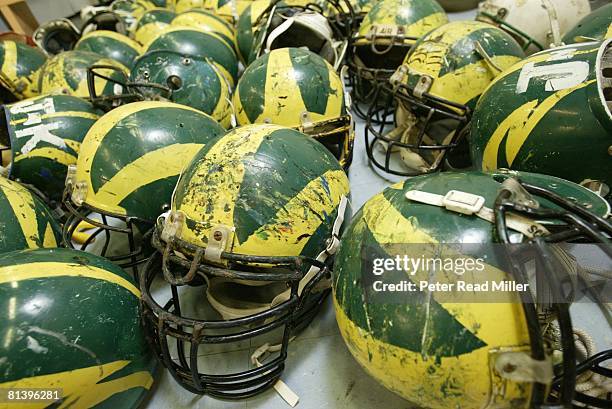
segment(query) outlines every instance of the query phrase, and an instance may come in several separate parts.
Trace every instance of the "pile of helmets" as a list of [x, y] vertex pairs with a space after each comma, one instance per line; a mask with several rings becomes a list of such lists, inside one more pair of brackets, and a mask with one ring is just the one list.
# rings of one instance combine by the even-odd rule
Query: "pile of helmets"
[[[228, 399], [248, 398], [274, 387], [292, 406], [298, 399], [281, 381], [290, 342], [313, 321], [332, 291], [339, 329], [355, 359], [380, 383], [420, 407], [568, 407], [573, 403], [609, 408], [608, 369], [601, 365], [612, 353], [577, 352], [568, 303], [542, 304], [514, 293], [503, 303], [446, 304], [432, 297], [410, 305], [370, 300], [364, 288], [374, 259], [397, 256], [400, 249], [443, 243], [495, 244], [524, 243], [542, 249], [525, 262], [554, 266], [546, 290], [556, 294], [567, 269], [587, 280], [584, 270], [558, 243], [597, 243], [611, 260], [612, 225], [609, 220], [612, 175], [612, 4], [591, 11], [588, 0], [486, 0], [478, 4], [477, 21], [450, 21], [447, 12], [476, 8], [478, 1], [394, 0], [116, 0], [82, 9], [80, 28], [66, 18], [43, 23], [29, 39], [8, 33], [0, 36], [0, 301], [8, 315], [0, 323], [0, 336], [6, 352], [0, 356], [1, 388], [60, 387], [62, 406], [89, 407], [121, 401], [121, 407], [138, 407], [152, 387], [158, 362], [188, 391]], [[365, 143], [365, 154], [374, 172], [402, 176], [402, 181], [372, 198], [353, 217], [348, 176], [356, 143]], [[250, 351], [250, 366], [237, 368], [215, 359], [215, 351]], [[492, 256], [487, 267], [500, 277], [528, 280], [519, 273], [501, 270], [501, 261]], [[364, 141], [355, 141], [356, 120], [364, 131]], [[598, 386], [579, 389], [578, 381]]]

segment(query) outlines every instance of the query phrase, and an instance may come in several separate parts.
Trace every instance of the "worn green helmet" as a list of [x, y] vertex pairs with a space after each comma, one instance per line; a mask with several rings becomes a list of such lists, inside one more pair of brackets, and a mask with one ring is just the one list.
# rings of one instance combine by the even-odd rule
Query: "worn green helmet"
[[[576, 378], [574, 339], [569, 311], [570, 300], [559, 294], [561, 286], [569, 287], [571, 275], [579, 266], [559, 243], [590, 243], [592, 251], [601, 252], [612, 260], [610, 208], [605, 200], [589, 190], [570, 182], [550, 176], [509, 171], [487, 173], [471, 172], [446, 172], [410, 178], [387, 189], [370, 199], [354, 217], [343, 236], [332, 273], [333, 298], [338, 326], [348, 349], [365, 371], [387, 388], [409, 401], [408, 407], [450, 409], [572, 407]], [[563, 363], [559, 372], [553, 372], [555, 349], [550, 343], [550, 329], [559, 324]], [[558, 403], [548, 398], [549, 387], [558, 373], [563, 373], [563, 389]], [[535, 272], [537, 283], [523, 279], [523, 270]], [[501, 283], [521, 284], [522, 289], [497, 287]], [[549, 303], [542, 302], [548, 294], [555, 294]], [[542, 272], [542, 265], [555, 267]]]
[[354, 125], [349, 109], [350, 98], [345, 90], [343, 81], [330, 65], [321, 57], [307, 50], [295, 48], [285, 48], [271, 51], [252, 63], [242, 75], [233, 98], [233, 103], [238, 124], [270, 123], [295, 128], [317, 139], [329, 149], [346, 169], [351, 164], [354, 138]]
[[43, 194], [49, 201], [61, 202], [68, 166], [76, 163], [80, 145], [89, 129], [103, 113], [94, 108], [92, 104], [81, 98], [65, 95], [46, 95], [4, 106], [0, 132], [0, 150], [3, 146], [11, 149], [9, 177], [31, 186]]
[[114, 60], [89, 51], [79, 51], [75, 50], [61, 53], [48, 60], [40, 70], [39, 79], [39, 90], [41, 94], [60, 93], [85, 98], [90, 96], [90, 89], [88, 81], [89, 68], [111, 66], [107, 69], [101, 69], [102, 76], [95, 79], [93, 86], [96, 95], [109, 95], [113, 94], [116, 83], [127, 77], [128, 69], [120, 63]]
[[[75, 231], [82, 228], [81, 222], [86, 221], [97, 228], [92, 237], [105, 231], [104, 247], [100, 249], [98, 243], [84, 242], [81, 249], [99, 253], [124, 266], [132, 266], [146, 258], [147, 240], [142, 238], [152, 227], [157, 217], [167, 209], [179, 174], [183, 168], [199, 150], [226, 131], [209, 116], [193, 108], [168, 102], [150, 101], [133, 103], [121, 106], [104, 115], [90, 129], [82, 143], [76, 165], [70, 168], [63, 203], [70, 213], [64, 227], [64, 243], [71, 247]], [[109, 241], [112, 232], [116, 237]]]
[[376, 3], [366, 15], [357, 32], [351, 39], [349, 59], [349, 72], [353, 88], [354, 101], [362, 103], [369, 103], [373, 94], [373, 90], [378, 82], [386, 82], [404, 60], [408, 52], [414, 45], [418, 39], [434, 29], [448, 23], [448, 17], [440, 5], [434, 0], [383, 0]]
[[134, 65], [127, 88], [130, 93], [136, 93], [142, 100], [167, 100], [195, 108], [209, 115], [227, 129], [232, 126], [233, 110], [231, 104], [230, 85], [217, 64], [205, 58], [193, 56], [186, 56], [180, 53], [168, 50], [159, 50], [147, 53], [138, 59]]
[[564, 35], [563, 40], [564, 44], [571, 44], [580, 42], [597, 41], [601, 41], [612, 38], [612, 2], [599, 8], [583, 18], [570, 30]]
[[235, 35], [234, 29], [227, 21], [216, 15], [213, 12], [205, 10], [192, 10], [179, 14], [172, 20], [171, 25], [181, 27], [190, 27], [213, 33], [224, 39], [234, 50], [236, 50]]
[[61, 229], [54, 219], [50, 209], [32, 192], [20, 184], [0, 176], [0, 214], [1, 218], [0, 241], [0, 254], [18, 250], [38, 248], [56, 248], [61, 242]]
[[145, 47], [147, 52], [159, 50], [170, 50], [179, 52], [185, 55], [207, 58], [219, 64], [221, 70], [233, 87], [237, 80], [238, 74], [238, 59], [232, 46], [225, 41], [222, 37], [214, 33], [195, 28], [183, 27], [173, 27], [171, 26], [163, 31], [150, 43]]
[[377, 88], [367, 115], [366, 138], [366, 150], [372, 165], [387, 173], [404, 176], [412, 176], [436, 171], [444, 167], [464, 168], [469, 166], [469, 155], [464, 136], [468, 129], [467, 125], [477, 101], [490, 83], [504, 70], [524, 58], [524, 52], [516, 41], [507, 33], [492, 25], [474, 21], [454, 21], [437, 28], [418, 40], [402, 64], [391, 77], [388, 84]]
[[10, 102], [38, 95], [38, 79], [39, 69], [43, 66], [47, 59], [46, 55], [38, 49], [23, 43], [10, 40], [4, 40], [0, 42], [0, 94], [1, 102]]
[[136, 24], [133, 37], [135, 41], [144, 46], [144, 45], [149, 43], [162, 32], [165, 28], [169, 27], [176, 14], [172, 11], [165, 9], [156, 8], [148, 11], [142, 15]]
[[[288, 339], [312, 320], [329, 291], [327, 263], [335, 253], [344, 221], [351, 213], [348, 204], [349, 187], [348, 178], [336, 159], [320, 144], [298, 131], [270, 124], [257, 124], [237, 128], [202, 149], [182, 173], [173, 196], [171, 211], [160, 218], [152, 240], [157, 250], [141, 276], [145, 322], [155, 345], [174, 378], [189, 391], [225, 398], [249, 397], [272, 387], [282, 372], [287, 355]], [[186, 364], [184, 350], [203, 355], [215, 349], [213, 344], [233, 345], [244, 340], [253, 345], [260, 340], [257, 336], [266, 333], [281, 338], [261, 368], [255, 365], [239, 373], [222, 373], [212, 365]], [[170, 294], [169, 287], [208, 284], [191, 303], [172, 289], [172, 305], [181, 305], [186, 309], [167, 309], [169, 299], [157, 291], [151, 292], [151, 283], [163, 273], [165, 287], [163, 293]], [[178, 352], [179, 360], [172, 361], [168, 346], [180, 339], [191, 345]], [[185, 310], [205, 311], [207, 304], [221, 316], [194, 316]], [[204, 334], [198, 328], [224, 329]], [[240, 379], [243, 386], [236, 388], [236, 378]]]
[[589, 186], [599, 185], [598, 189], [605, 195], [612, 186], [612, 116], [611, 112], [612, 88], [609, 72], [612, 66], [612, 39], [601, 43], [573, 44], [533, 55], [505, 71], [483, 94], [473, 115], [469, 138], [470, 150], [474, 166], [479, 169], [490, 170], [505, 168], [549, 174]]
[[255, 30], [260, 18], [266, 11], [270, 5], [271, 0], [255, 0], [247, 7], [239, 17], [237, 24], [236, 37], [238, 55], [239, 55], [241, 61], [246, 64], [250, 60], [250, 56], [253, 48], [254, 36]]
[[138, 43], [126, 36], [112, 31], [102, 30], [97, 30], [84, 35], [75, 46], [75, 50], [90, 51], [119, 62], [126, 67], [130, 68], [137, 57], [142, 54], [142, 48]]
[[8, 253], [0, 256], [0, 303], [6, 307], [7, 318], [0, 321], [0, 336], [3, 340], [3, 358], [0, 364], [0, 387], [4, 389], [35, 389], [56, 391], [57, 395], [44, 402], [37, 402], [36, 407], [69, 406], [77, 408], [106, 407], [138, 408], [153, 385], [157, 361], [148, 347], [140, 325], [139, 306], [140, 291], [126, 273], [105, 259], [81, 252], [67, 249], [40, 249]]

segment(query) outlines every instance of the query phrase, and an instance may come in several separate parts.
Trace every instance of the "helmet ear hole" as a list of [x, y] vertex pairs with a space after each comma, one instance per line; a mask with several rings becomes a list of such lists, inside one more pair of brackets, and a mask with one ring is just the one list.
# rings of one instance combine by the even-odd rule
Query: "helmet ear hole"
[[174, 91], [178, 90], [182, 88], [182, 79], [176, 75], [172, 75], [167, 78], [167, 84], [170, 89]]

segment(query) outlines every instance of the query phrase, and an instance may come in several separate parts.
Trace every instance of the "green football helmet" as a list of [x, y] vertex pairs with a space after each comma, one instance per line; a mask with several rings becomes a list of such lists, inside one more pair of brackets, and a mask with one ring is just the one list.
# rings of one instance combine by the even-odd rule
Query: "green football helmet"
[[[337, 160], [320, 144], [298, 131], [270, 124], [257, 124], [237, 128], [202, 149], [182, 173], [174, 193], [170, 211], [159, 218], [152, 241], [157, 250], [140, 276], [145, 322], [155, 349], [176, 381], [191, 392], [225, 398], [243, 398], [252, 396], [274, 386], [284, 369], [289, 339], [311, 321], [329, 292], [329, 274], [327, 265], [335, 253], [344, 222], [351, 214], [348, 204], [349, 181]], [[238, 373], [223, 373], [212, 366], [186, 359], [185, 352], [198, 356], [215, 351], [215, 344], [234, 346], [242, 340], [256, 348], [261, 334], [268, 334], [266, 342], [278, 334], [279, 346], [267, 350], [271, 356], [260, 365], [256, 354], [253, 367]], [[181, 298], [187, 286], [201, 287], [206, 283], [205, 297], [199, 296], [194, 306]], [[164, 276], [166, 293], [171, 295], [170, 301], [151, 289], [154, 278]], [[175, 343], [178, 348], [178, 361], [168, 346]], [[202, 314], [208, 304], [216, 314]]]
[[234, 28], [227, 21], [216, 15], [213, 12], [205, 10], [191, 10], [186, 12], [179, 14], [172, 20], [171, 25], [177, 27], [190, 27], [214, 33], [225, 40], [228, 45], [229, 45], [236, 51], [235, 35]]
[[231, 103], [230, 84], [223, 74], [219, 65], [206, 58], [185, 55], [169, 50], [160, 50], [149, 52], [135, 61], [130, 77], [130, 82], [125, 85], [130, 99], [136, 95], [139, 100], [166, 100], [185, 105], [195, 108], [209, 115], [227, 129], [233, 125], [233, 111]]
[[469, 153], [465, 137], [471, 113], [480, 96], [491, 82], [504, 70], [524, 58], [524, 53], [519, 45], [509, 34], [489, 24], [472, 21], [455, 21], [437, 28], [418, 40], [402, 64], [391, 77], [387, 84], [376, 88], [367, 116], [366, 133], [366, 150], [372, 166], [387, 173], [403, 176], [410, 176], [437, 171], [443, 167], [464, 168], [469, 166]]
[[469, 138], [470, 150], [474, 166], [485, 171], [503, 168], [542, 173], [556, 176], [592, 187], [606, 195], [612, 185], [612, 78], [610, 74], [612, 57], [612, 39], [601, 43], [574, 44], [535, 54], [510, 68], [497, 78], [482, 96], [474, 113]]
[[[379, 83], [388, 81], [390, 77], [403, 62], [408, 52], [414, 45], [417, 40], [432, 30], [447, 23], [448, 19], [445, 12], [435, 0], [383, 0], [376, 3], [366, 15], [357, 32], [351, 38], [348, 64], [354, 102], [369, 104], [373, 95], [373, 91]], [[366, 114], [359, 109], [359, 105], [355, 105], [361, 117], [365, 118]]]
[[[39, 90], [41, 94], [53, 94], [58, 93], [85, 98], [89, 97], [93, 90], [93, 95], [112, 95], [118, 82], [127, 77], [128, 69], [120, 63], [114, 60], [89, 51], [79, 51], [75, 50], [61, 53], [51, 58], [41, 67], [39, 77]], [[101, 75], [91, 84], [88, 80], [88, 72], [93, 67], [99, 67]]]
[[243, 125], [258, 123], [268, 123], [291, 127], [307, 134], [316, 139], [328, 148], [347, 170], [352, 160], [354, 137], [354, 125], [350, 110], [350, 98], [339, 75], [335, 71], [323, 58], [307, 50], [295, 48], [276, 49], [261, 57], [250, 65], [241, 77], [233, 97], [233, 104], [238, 124]]
[[0, 176], [0, 213], [1, 219], [0, 226], [0, 255], [9, 252], [19, 250], [41, 248], [56, 248], [61, 242], [61, 229], [55, 220], [50, 210], [34, 193], [18, 183]]
[[170, 24], [176, 15], [173, 11], [156, 8], [158, 9], [149, 10], [140, 17], [136, 24], [133, 37], [135, 41], [144, 46], [152, 41], [156, 37], [166, 28], [170, 26]]
[[570, 44], [582, 42], [597, 41], [601, 41], [612, 38], [612, 2], [599, 8], [583, 18], [570, 30], [564, 35], [563, 40], [564, 44]]
[[185, 55], [206, 58], [219, 64], [220, 69], [233, 88], [238, 78], [238, 59], [233, 47], [217, 34], [199, 29], [186, 27], [175, 27], [171, 26], [164, 30], [149, 44], [145, 46], [147, 53], [152, 51], [161, 50], [169, 50], [179, 52]]
[[10, 40], [2, 40], [0, 43], [0, 98], [2, 103], [8, 103], [38, 95], [38, 80], [39, 70], [47, 60], [46, 56], [43, 52], [36, 48], [23, 43]]
[[134, 61], [138, 56], [142, 54], [143, 49], [138, 43], [126, 36], [112, 31], [102, 30], [97, 30], [84, 35], [76, 44], [75, 50], [87, 51], [96, 53], [105, 57], [117, 61], [127, 68], [131, 68]]
[[11, 150], [6, 165], [9, 169], [8, 176], [25, 184], [32, 186], [51, 202], [61, 202], [68, 166], [75, 164], [81, 143], [90, 128], [102, 114], [89, 102], [81, 98], [65, 95], [46, 95], [2, 106], [2, 118], [0, 122], [0, 150]]
[[81, 252], [67, 249], [40, 249], [8, 253], [0, 256], [0, 303], [5, 306], [6, 318], [0, 321], [0, 335], [3, 340], [3, 358], [0, 363], [0, 388], [7, 389], [46, 390], [53, 389], [59, 396], [27, 405], [31, 407], [69, 407], [78, 408], [107, 407], [138, 408], [152, 387], [157, 364], [154, 356], [148, 348], [140, 325], [139, 306], [140, 291], [126, 273], [105, 259]]
[[[332, 273], [333, 298], [338, 326], [348, 349], [364, 370], [385, 387], [409, 401], [408, 407], [440, 409], [526, 408], [571, 408], [573, 400], [595, 402], [594, 407], [608, 407], [611, 401], [574, 392], [577, 375], [610, 358], [612, 351], [603, 351], [598, 360], [578, 366], [569, 308], [573, 299], [562, 289], [573, 283], [580, 266], [565, 249], [568, 243], [585, 243], [612, 261], [612, 228], [609, 204], [596, 194], [573, 183], [550, 176], [509, 171], [487, 173], [471, 172], [445, 172], [414, 177], [392, 186], [370, 199], [354, 217], [343, 236]], [[494, 290], [493, 283], [519, 283], [523, 290]], [[549, 388], [556, 392], [558, 401], [548, 397]]]
[[[95, 230], [87, 241], [81, 244], [80, 249], [96, 252], [125, 267], [132, 267], [141, 262], [147, 257], [148, 246], [147, 235], [152, 228], [157, 217], [168, 208], [179, 173], [197, 152], [225, 131], [220, 125], [206, 114], [189, 107], [168, 102], [146, 101], [120, 106], [101, 117], [90, 129], [82, 143], [76, 165], [69, 168], [63, 203], [70, 214], [64, 226], [63, 239], [65, 246], [73, 246], [73, 236], [87, 226]], [[102, 244], [96, 237], [103, 233]]]

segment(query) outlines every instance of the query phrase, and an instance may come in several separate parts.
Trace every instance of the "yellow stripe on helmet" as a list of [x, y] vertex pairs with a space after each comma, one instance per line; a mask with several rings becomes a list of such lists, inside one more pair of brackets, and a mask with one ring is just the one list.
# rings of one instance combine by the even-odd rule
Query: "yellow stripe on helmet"
[[77, 157], [66, 152], [61, 149], [54, 147], [45, 147], [31, 150], [27, 155], [18, 155], [14, 160], [14, 162], [31, 159], [35, 157], [41, 158], [45, 158], [50, 159], [66, 166], [76, 163]]
[[570, 88], [561, 90], [544, 99], [539, 105], [537, 100], [529, 101], [518, 108], [505, 119], [502, 122], [497, 128], [487, 143], [483, 153], [483, 170], [493, 170], [498, 169], [498, 153], [503, 140], [506, 139], [506, 160], [509, 166], [512, 164], [526, 140], [545, 115], [560, 101], [565, 97], [576, 91], [585, 87], [597, 80], [590, 80]]
[[17, 78], [17, 46], [15, 42], [11, 41], [3, 41], [4, 53], [4, 58], [3, 63], [1, 69], [2, 73], [12, 81], [15, 81]]
[[[75, 117], [79, 118], [96, 120], [100, 117], [99, 115], [87, 112], [73, 111], [65, 111], [61, 112], [57, 112], [40, 115], [42, 120], [56, 118], [71, 117]], [[14, 120], [9, 123], [13, 126], [21, 124], [31, 119], [27, 117], [26, 118], [22, 118], [18, 120]]]
[[[236, 253], [245, 254], [283, 256], [296, 256], [300, 254], [308, 241], [308, 237], [312, 236], [323, 222], [319, 214], [332, 214], [338, 207], [343, 196], [347, 196], [349, 191], [347, 176], [342, 170], [327, 171], [323, 176], [313, 180], [309, 183], [283, 207], [279, 210], [270, 223], [261, 227], [255, 232], [243, 243], [236, 243], [233, 249]], [[266, 240], [265, 237], [277, 237], [281, 236], [283, 240]], [[325, 200], [320, 199], [328, 197], [328, 191], [338, 195]], [[323, 178], [328, 182], [329, 190], [323, 184]], [[304, 203], [311, 203], [305, 213]], [[282, 226], [282, 231], [279, 231], [279, 226]], [[307, 236], [306, 238], [300, 239], [300, 237]]]
[[[57, 408], [88, 408], [96, 406], [117, 394], [135, 388], [150, 389], [153, 383], [152, 374], [146, 371], [136, 372], [107, 381], [103, 381], [132, 362], [127, 360], [120, 360], [109, 363], [52, 374], [36, 376], [0, 384], [0, 388], [47, 388], [51, 386], [62, 388], [63, 400]], [[20, 403], [19, 407], [23, 409], [42, 409], [49, 406], [49, 402], [31, 402], [29, 403]]]
[[140, 292], [137, 287], [128, 280], [112, 272], [90, 265], [82, 265], [63, 262], [35, 262], [31, 263], [5, 266], [0, 267], [0, 284], [52, 277], [82, 277], [100, 280], [117, 285], [132, 293], [135, 297], [140, 297]]

